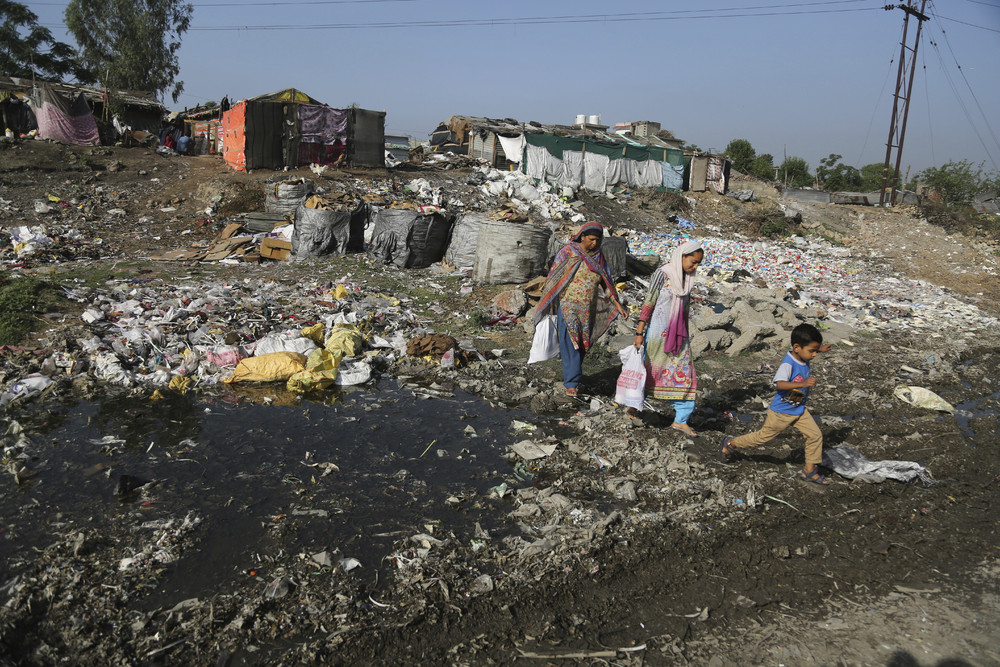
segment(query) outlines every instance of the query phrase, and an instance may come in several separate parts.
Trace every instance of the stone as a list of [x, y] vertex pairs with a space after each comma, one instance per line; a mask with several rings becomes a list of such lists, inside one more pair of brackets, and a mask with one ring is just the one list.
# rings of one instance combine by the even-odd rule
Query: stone
[[513, 289], [499, 293], [493, 300], [492, 304], [498, 311], [512, 315], [519, 316], [524, 313], [527, 308], [528, 303], [527, 298], [523, 290], [517, 289]]

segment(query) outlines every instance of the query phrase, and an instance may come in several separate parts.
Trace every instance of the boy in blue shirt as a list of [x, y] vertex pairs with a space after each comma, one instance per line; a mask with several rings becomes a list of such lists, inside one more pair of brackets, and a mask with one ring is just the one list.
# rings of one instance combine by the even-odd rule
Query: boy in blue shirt
[[805, 437], [805, 463], [797, 478], [801, 481], [826, 487], [830, 482], [815, 469], [822, 459], [822, 433], [806, 407], [806, 403], [810, 389], [816, 386], [816, 379], [810, 376], [810, 363], [819, 353], [829, 351], [832, 345], [823, 345], [821, 332], [810, 324], [801, 324], [793, 329], [791, 336], [791, 350], [786, 354], [773, 379], [777, 391], [768, 411], [764, 425], [759, 431], [738, 437], [726, 436], [723, 442], [721, 457], [723, 462], [730, 463], [735, 457], [737, 450], [761, 445], [766, 443], [790, 426], [797, 428]]

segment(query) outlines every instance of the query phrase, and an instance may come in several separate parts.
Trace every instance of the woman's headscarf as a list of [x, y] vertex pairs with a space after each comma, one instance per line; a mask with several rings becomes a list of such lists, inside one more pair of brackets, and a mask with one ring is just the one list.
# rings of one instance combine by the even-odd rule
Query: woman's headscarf
[[589, 233], [595, 234], [603, 239], [604, 231], [603, 226], [595, 222], [589, 222], [582, 225], [571, 240], [577, 243], [581, 242], [583, 237]]
[[700, 241], [691, 240], [675, 248], [672, 253], [670, 262], [662, 269], [668, 281], [669, 287], [673, 295], [667, 330], [664, 334], [664, 351], [668, 354], [674, 354], [678, 352], [688, 336], [687, 312], [684, 306], [693, 284], [693, 276], [684, 273], [682, 262], [683, 257], [704, 249]]
[[[618, 304], [619, 298], [606, 261], [599, 248], [589, 253], [583, 250], [580, 242], [585, 235], [595, 233], [603, 238], [604, 227], [597, 222], [587, 222], [579, 228], [570, 241], [558, 253], [548, 274], [536, 312], [536, 321], [549, 312], [558, 302], [559, 295], [571, 282], [581, 264], [586, 264], [588, 269], [601, 277], [606, 289], [614, 302]], [[609, 322], [616, 314], [613, 310]]]

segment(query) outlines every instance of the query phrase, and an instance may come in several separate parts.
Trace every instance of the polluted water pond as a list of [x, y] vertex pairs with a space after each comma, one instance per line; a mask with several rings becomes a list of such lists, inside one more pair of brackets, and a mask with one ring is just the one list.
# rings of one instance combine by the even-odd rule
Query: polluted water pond
[[[956, 422], [962, 432], [974, 441], [976, 436], [975, 432], [972, 426], [972, 420], [998, 416], [1000, 412], [997, 407], [1000, 402], [1000, 391], [996, 393], [984, 396], [957, 404], [954, 411]], [[994, 407], [987, 407], [991, 402]]]
[[[8, 454], [18, 451], [22, 462], [20, 482], [10, 478], [0, 501], [4, 522], [0, 529], [0, 559], [7, 564], [4, 580], [60, 536], [85, 528], [141, 551], [165, 527], [191, 524], [191, 541], [179, 557], [154, 549], [152, 553], [161, 563], [170, 563], [157, 590], [148, 591], [148, 605], [155, 606], [170, 598], [202, 596], [236, 576], [266, 576], [266, 556], [291, 549], [310, 554], [328, 552], [332, 563], [367, 574], [374, 586], [395, 541], [415, 533], [496, 528], [506, 514], [505, 502], [489, 497], [489, 488], [513, 480], [514, 469], [501, 455], [522, 436], [515, 425], [538, 420], [524, 411], [499, 409], [464, 392], [392, 384], [384, 389], [369, 388], [328, 396], [326, 402], [297, 399], [290, 405], [232, 402], [172, 395], [158, 402], [135, 396], [29, 404], [5, 425]], [[121, 567], [133, 566], [143, 554], [122, 559]]]

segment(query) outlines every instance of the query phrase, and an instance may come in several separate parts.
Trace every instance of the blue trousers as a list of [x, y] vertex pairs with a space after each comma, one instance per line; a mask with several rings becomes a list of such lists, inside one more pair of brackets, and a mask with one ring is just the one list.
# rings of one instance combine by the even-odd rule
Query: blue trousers
[[567, 388], [577, 388], [582, 380], [582, 365], [585, 354], [584, 350], [575, 348], [565, 322], [561, 309], [558, 309], [557, 324], [560, 349], [560, 356], [562, 364], [564, 379], [563, 385]]
[[675, 422], [683, 424], [686, 424], [695, 407], [695, 400], [673, 400], [669, 402], [675, 410]]

